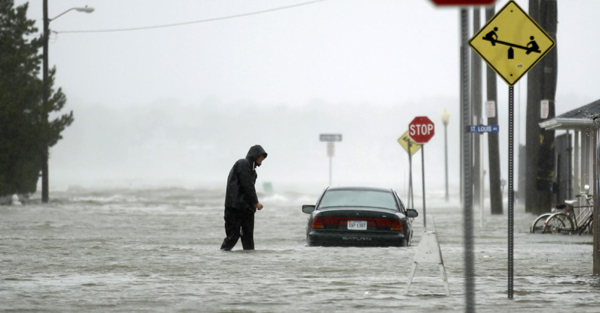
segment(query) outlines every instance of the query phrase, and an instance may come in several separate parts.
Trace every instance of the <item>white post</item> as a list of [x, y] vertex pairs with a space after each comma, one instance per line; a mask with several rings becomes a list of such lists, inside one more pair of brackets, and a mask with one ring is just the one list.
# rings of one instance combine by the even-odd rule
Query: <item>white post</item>
[[424, 155], [424, 143], [421, 147], [422, 165], [422, 184], [423, 192], [422, 190], [423, 196], [422, 195], [423, 201], [423, 219], [424, 227], [425, 231], [427, 229], [426, 212], [426, 199], [425, 180], [425, 174]]
[[580, 182], [580, 174], [579, 170], [580, 158], [580, 142], [579, 137], [580, 131], [578, 130], [574, 130], [574, 141], [573, 145], [574, 153], [574, 177], [573, 182], [574, 180], [573, 189], [573, 195], [574, 195], [578, 194], [581, 185]]

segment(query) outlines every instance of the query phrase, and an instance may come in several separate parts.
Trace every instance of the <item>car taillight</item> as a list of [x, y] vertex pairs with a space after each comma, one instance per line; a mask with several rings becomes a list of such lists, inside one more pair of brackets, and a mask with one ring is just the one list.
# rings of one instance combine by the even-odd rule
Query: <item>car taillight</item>
[[392, 219], [391, 230], [396, 231], [403, 231], [403, 226], [401, 220], [397, 219], [394, 219], [393, 221]]
[[322, 217], [318, 216], [319, 217], [315, 217], [313, 220], [311, 228], [315, 229], [316, 228], [324, 228], [323, 219]]

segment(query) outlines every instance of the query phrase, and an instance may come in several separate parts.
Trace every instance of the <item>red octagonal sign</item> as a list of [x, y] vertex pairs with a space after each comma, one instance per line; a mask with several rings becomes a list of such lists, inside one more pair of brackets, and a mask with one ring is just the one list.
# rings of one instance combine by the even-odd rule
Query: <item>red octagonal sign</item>
[[415, 117], [413, 121], [409, 124], [409, 135], [416, 143], [421, 144], [427, 143], [435, 134], [435, 129], [434, 124], [428, 117], [424, 116]]
[[440, 5], [441, 6], [445, 5], [464, 6], [474, 6], [485, 5], [485, 6], [494, 4], [496, 0], [432, 0], [436, 5]]

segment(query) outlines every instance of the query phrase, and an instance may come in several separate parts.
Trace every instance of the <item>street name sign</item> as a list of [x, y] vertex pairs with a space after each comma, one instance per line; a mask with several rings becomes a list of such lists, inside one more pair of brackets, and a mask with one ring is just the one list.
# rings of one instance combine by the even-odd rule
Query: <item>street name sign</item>
[[320, 134], [320, 141], [331, 142], [338, 142], [342, 141], [342, 135], [340, 134]]
[[428, 117], [424, 116], [415, 117], [409, 125], [409, 135], [416, 143], [421, 144], [427, 143], [435, 134], [435, 129], [434, 124]]
[[555, 41], [525, 12], [513, 1], [509, 1], [492, 19], [471, 38], [469, 45], [496, 73], [500, 75], [509, 86], [513, 86], [516, 82], [543, 58], [555, 45]]
[[[421, 145], [418, 144], [412, 140], [408, 134], [408, 131], [407, 131], [397, 140], [407, 153], [410, 153], [411, 156], [421, 149]], [[410, 141], [410, 152], [408, 144]]]
[[498, 133], [499, 131], [499, 126], [497, 125], [470, 125], [472, 126], [468, 126], [468, 132], [471, 133]]

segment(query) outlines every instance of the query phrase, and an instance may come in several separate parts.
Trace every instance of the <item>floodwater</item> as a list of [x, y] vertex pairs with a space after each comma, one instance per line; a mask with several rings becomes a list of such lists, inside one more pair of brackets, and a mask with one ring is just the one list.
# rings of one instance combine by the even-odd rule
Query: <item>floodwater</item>
[[[218, 251], [224, 236], [223, 221], [223, 189], [166, 189], [75, 190], [50, 193], [53, 199], [48, 205], [33, 203], [23, 206], [0, 206], [0, 311], [107, 312], [444, 312], [465, 310], [462, 233], [462, 210], [457, 201], [447, 204], [434, 196], [427, 201], [427, 224], [431, 230], [435, 224], [450, 286], [450, 296], [446, 296], [437, 266], [426, 264], [419, 266], [408, 295], [403, 295], [423, 227], [422, 215], [414, 220], [415, 236], [412, 247], [402, 248], [306, 247], [305, 242], [306, 215], [301, 212], [300, 204], [315, 204], [318, 193], [283, 192], [259, 196], [265, 208], [256, 214], [255, 251], [243, 251], [239, 242], [232, 252]], [[507, 217], [485, 215], [484, 228], [480, 224], [479, 210], [475, 211], [476, 310], [480, 312], [536, 312], [562, 309], [577, 312], [598, 312], [600, 305], [600, 279], [592, 274], [592, 236], [528, 234], [528, 227], [535, 217], [517, 208], [515, 212], [515, 260], [514, 299], [507, 298]], [[421, 212], [420, 199], [416, 198], [417, 209]]]

